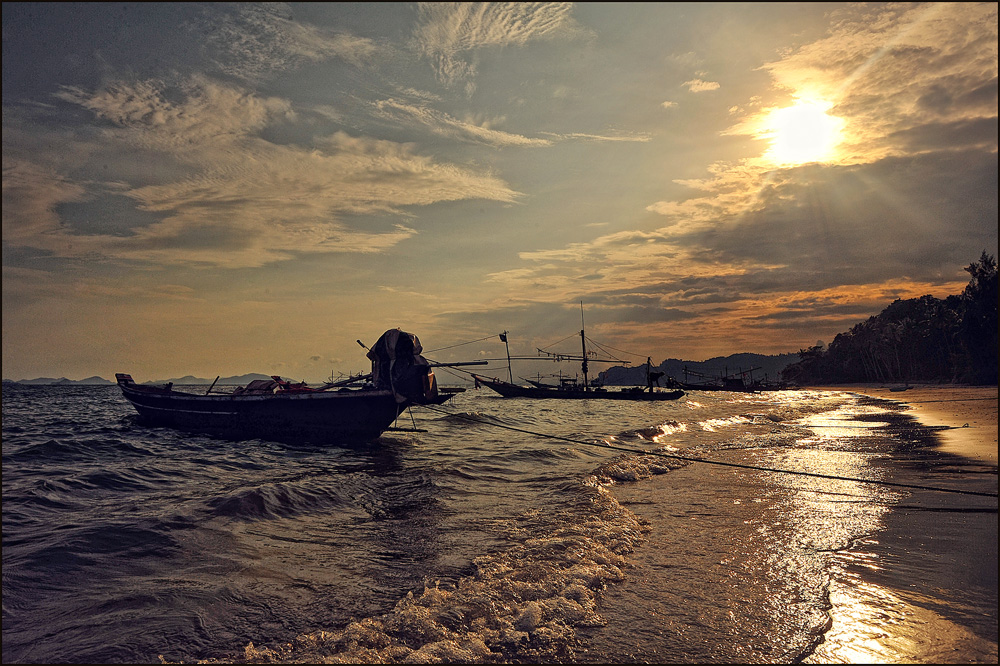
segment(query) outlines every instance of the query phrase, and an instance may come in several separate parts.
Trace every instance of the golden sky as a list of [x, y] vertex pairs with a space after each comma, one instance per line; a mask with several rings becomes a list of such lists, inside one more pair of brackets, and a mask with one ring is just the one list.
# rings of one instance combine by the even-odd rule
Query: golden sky
[[[589, 336], [641, 357], [699, 360], [738, 352], [791, 353], [846, 330], [899, 298], [959, 293], [969, 278], [962, 268], [997, 247], [997, 3], [596, 3], [358, 4], [6, 3], [3, 14], [3, 378], [84, 377], [129, 372], [138, 379], [264, 373], [315, 381], [368, 366], [356, 338], [371, 344], [386, 328], [402, 327], [434, 350], [508, 330], [513, 354], [524, 354], [578, 331], [583, 301]], [[432, 355], [443, 361], [501, 355], [496, 339]]]

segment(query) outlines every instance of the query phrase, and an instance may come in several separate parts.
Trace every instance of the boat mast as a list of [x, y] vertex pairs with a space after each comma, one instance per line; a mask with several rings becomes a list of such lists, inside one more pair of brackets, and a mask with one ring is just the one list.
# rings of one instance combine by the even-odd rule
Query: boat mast
[[582, 346], [582, 370], [584, 378], [584, 389], [585, 391], [589, 390], [587, 353], [586, 344], [583, 307], [583, 303], [581, 300], [581, 329], [580, 333]]
[[509, 349], [508, 338], [507, 339], [508, 332], [506, 330], [498, 337], [505, 343], [508, 365], [509, 382], [513, 384], [512, 372], [511, 367], [511, 358], [509, 353]]

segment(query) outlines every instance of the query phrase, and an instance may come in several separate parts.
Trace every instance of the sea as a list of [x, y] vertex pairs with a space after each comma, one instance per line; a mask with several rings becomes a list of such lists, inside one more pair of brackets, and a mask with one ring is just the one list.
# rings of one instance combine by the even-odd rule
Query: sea
[[997, 662], [997, 469], [938, 451], [936, 430], [918, 424], [899, 403], [840, 391], [692, 392], [673, 402], [507, 400], [484, 388], [466, 390], [441, 406], [413, 408], [376, 442], [358, 446], [235, 441], [140, 424], [116, 386], [31, 386], [4, 383], [2, 397], [2, 663], [142, 663], [212, 661], [551, 663], [662, 663]]

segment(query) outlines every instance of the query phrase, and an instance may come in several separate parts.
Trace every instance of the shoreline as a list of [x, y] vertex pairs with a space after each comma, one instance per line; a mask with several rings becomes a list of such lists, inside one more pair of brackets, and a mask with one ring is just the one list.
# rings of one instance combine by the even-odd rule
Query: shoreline
[[[997, 518], [995, 500], [965, 502], [926, 490], [912, 490], [907, 501], [885, 516], [884, 528], [865, 545], [881, 564], [873, 569], [846, 565], [849, 577], [832, 581], [830, 592], [831, 627], [822, 641], [803, 663], [829, 663], [899, 661], [914, 663], [997, 663], [996, 608], [991, 618], [966, 616], [961, 610], [964, 594], [997, 598]], [[881, 384], [853, 384], [812, 387], [821, 390], [846, 392], [900, 403], [905, 413], [933, 431], [936, 451], [966, 459], [963, 486], [986, 490], [992, 475], [995, 492], [997, 456], [997, 387], [921, 384], [904, 387]], [[889, 631], [876, 612], [891, 597], [900, 617]], [[933, 463], [912, 479], [920, 484], [935, 468]], [[946, 463], [941, 471], [958, 469], [951, 463]]]
[[923, 425], [932, 428], [940, 441], [938, 447], [940, 451], [957, 455], [982, 463], [996, 466], [998, 462], [998, 389], [997, 385], [981, 386], [928, 384], [893, 385], [879, 384], [845, 384], [803, 387], [810, 389], [847, 392], [898, 402], [905, 405], [906, 412]]

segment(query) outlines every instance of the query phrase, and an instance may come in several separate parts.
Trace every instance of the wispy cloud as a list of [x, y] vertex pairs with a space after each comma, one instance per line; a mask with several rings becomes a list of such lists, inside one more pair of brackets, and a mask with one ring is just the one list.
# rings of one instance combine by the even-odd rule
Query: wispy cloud
[[295, 20], [290, 6], [285, 3], [233, 3], [214, 7], [201, 13], [200, 19], [192, 24], [195, 30], [204, 36], [205, 44], [214, 49], [216, 64], [222, 72], [250, 82], [306, 63], [338, 58], [358, 66], [370, 62], [381, 50], [372, 40], [354, 36], [348, 33], [315, 27]]
[[293, 117], [290, 103], [277, 97], [263, 98], [240, 88], [213, 82], [200, 74], [176, 85], [171, 85], [163, 81], [113, 82], [92, 93], [76, 87], [67, 87], [56, 93], [56, 97], [81, 106], [93, 112], [97, 118], [109, 120], [121, 130], [107, 133], [108, 138], [150, 148], [170, 151], [201, 150], [206, 142], [227, 143], [256, 133], [276, 119]]
[[3, 158], [2, 193], [3, 208], [2, 231], [4, 242], [15, 246], [27, 244], [47, 234], [58, 232], [61, 226], [56, 209], [61, 204], [85, 201], [88, 195], [85, 187], [36, 164], [9, 157], [5, 154]]
[[596, 134], [575, 132], [558, 134], [547, 132], [542, 132], [548, 136], [552, 136], [560, 140], [577, 140], [601, 142], [636, 142], [645, 143], [651, 141], [652, 137], [649, 133], [627, 132], [618, 132], [606, 134]]
[[418, 52], [431, 61], [439, 80], [448, 85], [464, 82], [474, 77], [476, 70], [475, 64], [463, 58], [468, 54], [484, 47], [518, 46], [535, 39], [550, 37], [563, 31], [568, 32], [576, 29], [571, 17], [573, 3], [420, 3], [419, 8], [419, 24], [414, 32], [414, 41]]
[[394, 99], [375, 101], [374, 106], [376, 115], [393, 120], [409, 127], [418, 126], [423, 127], [436, 135], [452, 139], [499, 147], [510, 146], [543, 147], [553, 143], [546, 139], [537, 139], [492, 129], [489, 121], [478, 123], [459, 120], [443, 112], [435, 110], [427, 106], [410, 104]]
[[[91, 110], [97, 117], [111, 121], [89, 153], [106, 153], [108, 160], [121, 162], [123, 156], [135, 155], [182, 175], [148, 184], [129, 182], [135, 177], [123, 172], [119, 181], [84, 187], [25, 164], [15, 165], [5, 177], [5, 241], [44, 250], [60, 256], [100, 256], [167, 264], [188, 263], [234, 267], [255, 266], [305, 253], [382, 251], [417, 233], [400, 222], [387, 229], [348, 227], [345, 217], [361, 215], [408, 217], [407, 208], [440, 202], [479, 198], [511, 202], [517, 195], [493, 175], [439, 162], [417, 153], [414, 146], [337, 132], [315, 141], [311, 147], [273, 143], [261, 137], [261, 130], [274, 123], [286, 123], [295, 118], [288, 101], [264, 97], [196, 77], [177, 90], [165, 91], [159, 82], [116, 83], [90, 94], [77, 88], [63, 90], [58, 97]], [[111, 192], [134, 200], [139, 210], [158, 215], [159, 220], [124, 235], [81, 233], [59, 226], [53, 211], [56, 204], [103, 196]], [[33, 186], [30, 197], [23, 193], [29, 180]], [[7, 221], [16, 231], [7, 237]]]
[[690, 92], [697, 93], [717, 90], [722, 86], [717, 82], [709, 81], [705, 81], [699, 78], [700, 79], [694, 79], [684, 82], [682, 85], [686, 86]]
[[630, 142], [648, 142], [652, 139], [648, 133], [626, 132], [617, 132], [605, 134], [539, 132], [548, 138], [532, 138], [495, 129], [490, 126], [504, 119], [478, 119], [460, 120], [426, 105], [409, 103], [394, 98], [374, 102], [375, 115], [398, 123], [407, 127], [421, 127], [438, 136], [465, 142], [469, 142], [498, 147], [548, 147], [559, 141]]

